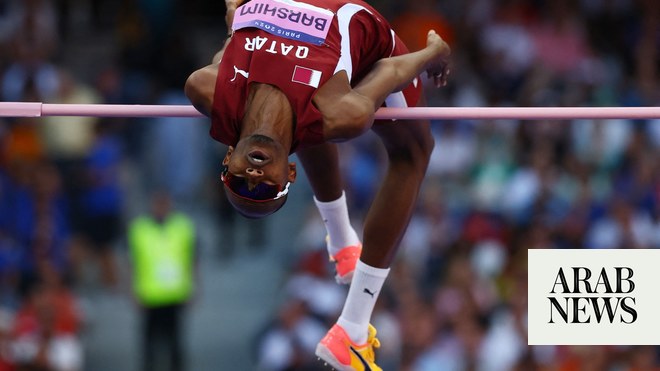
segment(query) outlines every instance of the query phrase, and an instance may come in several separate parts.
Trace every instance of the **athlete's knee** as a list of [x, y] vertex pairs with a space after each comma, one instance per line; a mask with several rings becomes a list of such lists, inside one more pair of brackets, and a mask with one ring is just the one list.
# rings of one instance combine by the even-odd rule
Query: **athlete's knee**
[[435, 140], [431, 133], [427, 133], [429, 134], [427, 136], [426, 134], [422, 140], [422, 144], [424, 155], [427, 160], [427, 162], [429, 161], [435, 146]]
[[351, 139], [360, 136], [371, 128], [373, 124], [375, 112], [373, 102], [367, 98], [358, 94], [353, 94], [345, 96], [339, 104], [340, 110], [335, 110], [325, 115], [326, 136], [333, 141], [341, 141]]
[[[434, 139], [430, 132], [426, 130], [419, 130], [419, 127], [414, 130], [402, 130], [397, 133], [396, 140], [392, 141], [386, 142], [386, 146], [389, 158], [392, 163], [398, 163], [404, 165], [409, 168], [424, 173], [428, 165], [435, 144]], [[398, 123], [394, 125], [415, 125], [418, 123]]]
[[426, 171], [435, 143], [433, 136], [429, 133], [426, 135], [421, 135], [414, 138], [414, 143], [411, 144], [413, 149], [416, 153], [414, 160], [419, 167]]

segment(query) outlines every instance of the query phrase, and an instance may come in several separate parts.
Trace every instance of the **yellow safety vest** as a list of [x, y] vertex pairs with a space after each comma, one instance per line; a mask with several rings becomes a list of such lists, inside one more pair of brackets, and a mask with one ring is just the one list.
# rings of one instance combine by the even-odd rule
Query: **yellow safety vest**
[[189, 218], [179, 213], [173, 213], [161, 224], [148, 217], [139, 217], [131, 223], [128, 236], [131, 255], [133, 262], [133, 289], [136, 296], [143, 305], [150, 307], [154, 307], [182, 303], [189, 299], [193, 289], [195, 231], [193, 224]]

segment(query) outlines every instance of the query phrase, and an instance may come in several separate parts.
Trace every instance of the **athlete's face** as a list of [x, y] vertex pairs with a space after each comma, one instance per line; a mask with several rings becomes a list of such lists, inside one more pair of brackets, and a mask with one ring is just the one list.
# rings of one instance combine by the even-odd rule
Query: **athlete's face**
[[277, 142], [268, 137], [260, 135], [254, 135], [243, 139], [237, 143], [236, 148], [230, 146], [223, 162], [228, 173], [223, 176], [225, 184], [240, 196], [251, 199], [262, 200], [275, 198], [283, 191], [287, 190], [288, 183], [294, 183], [296, 176], [296, 168], [295, 163], [288, 163], [288, 151]]

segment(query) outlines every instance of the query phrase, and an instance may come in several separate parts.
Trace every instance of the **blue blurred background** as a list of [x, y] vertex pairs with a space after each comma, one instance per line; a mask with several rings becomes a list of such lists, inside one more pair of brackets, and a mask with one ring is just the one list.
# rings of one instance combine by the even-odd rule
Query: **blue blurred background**
[[[0, 370], [140, 370], [143, 358], [141, 310], [131, 291], [132, 274], [126, 232], [134, 216], [148, 214], [152, 195], [167, 193], [176, 209], [194, 220], [197, 236], [196, 292], [185, 307], [183, 339], [186, 370], [318, 370], [312, 348], [338, 316], [346, 291], [334, 283], [325, 251], [325, 232], [303, 175], [293, 187], [289, 202], [279, 214], [262, 221], [245, 220], [230, 209], [219, 186], [219, 167], [225, 148], [208, 137], [208, 121], [199, 119], [0, 118]], [[385, 370], [609, 370], [660, 370], [658, 347], [618, 346], [526, 346], [526, 250], [534, 248], [660, 248], [660, 124], [659, 120], [434, 121], [436, 146], [418, 205], [373, 319], [383, 344], [377, 357]], [[660, 2], [653, 0], [371, 0], [413, 51], [424, 46], [427, 29], [436, 29], [454, 48], [450, 86], [437, 90], [426, 88], [430, 106], [652, 106], [660, 104]], [[58, 103], [188, 104], [181, 89], [189, 73], [209, 63], [226, 36], [223, 2], [215, 0], [0, 0], [0, 101], [40, 101]], [[355, 228], [359, 228], [383, 169], [383, 150], [370, 133], [340, 146], [347, 193]]]

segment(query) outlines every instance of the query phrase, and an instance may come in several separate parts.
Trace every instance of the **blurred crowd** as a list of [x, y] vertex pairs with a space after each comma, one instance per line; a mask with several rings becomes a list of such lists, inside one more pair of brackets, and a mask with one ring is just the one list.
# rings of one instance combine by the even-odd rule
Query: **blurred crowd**
[[[660, 124], [657, 120], [471, 121], [434, 121], [436, 145], [419, 202], [374, 318], [383, 344], [377, 358], [386, 370], [660, 370], [656, 347], [610, 347], [526, 346], [526, 250], [532, 248], [660, 248], [660, 164]], [[216, 181], [221, 149], [212, 143], [203, 120], [195, 125], [181, 124], [181, 119], [0, 118], [0, 370], [84, 370], [84, 346], [79, 337], [86, 320], [75, 291], [89, 279], [88, 266], [94, 265], [98, 290], [115, 290], [122, 278], [114, 256], [129, 217], [138, 206], [128, 200], [132, 194], [165, 191], [177, 202], [213, 204], [217, 224], [227, 233], [225, 252], [233, 249], [230, 233], [242, 222], [224, 205]], [[454, 48], [450, 86], [439, 90], [426, 88], [429, 106], [656, 106], [660, 101], [660, 3], [654, 0], [371, 0], [413, 51], [424, 46], [427, 29], [436, 29]], [[0, 0], [0, 101], [40, 101], [54, 103], [104, 103], [187, 104], [181, 88], [188, 74], [209, 61], [226, 34], [221, 2], [206, 0]], [[281, 211], [309, 215], [291, 252], [291, 274], [283, 284], [282, 304], [262, 331], [252, 336], [259, 370], [317, 370], [312, 349], [340, 312], [345, 290], [333, 283], [324, 251], [324, 227], [310, 201], [308, 208]], [[384, 152], [369, 134], [340, 147], [352, 218], [358, 230], [383, 172]]]
[[[207, 175], [205, 167], [213, 162], [203, 120], [150, 120], [53, 117], [49, 118], [0, 118], [0, 370], [84, 370], [84, 345], [80, 338], [87, 317], [79, 293], [86, 284], [96, 290], [120, 291], [121, 273], [117, 266], [116, 247], [124, 238], [130, 210], [128, 196], [137, 187], [147, 193], [157, 190], [184, 202], [200, 191]], [[50, 103], [142, 103], [187, 104], [182, 87], [188, 75], [199, 63], [183, 38], [184, 19], [179, 19], [179, 1], [110, 1], [0, 0], [0, 101], [34, 101]], [[190, 2], [198, 12], [209, 7], [209, 2]], [[143, 210], [134, 207], [134, 214]]]

